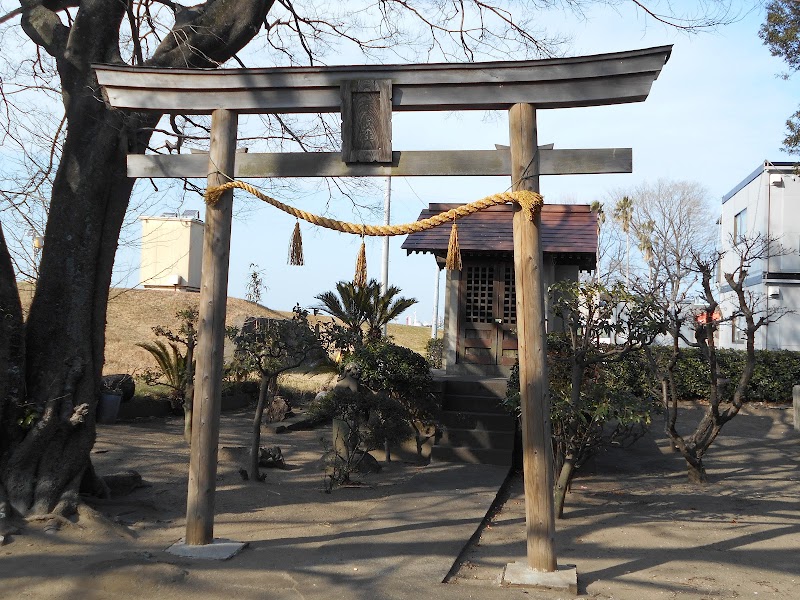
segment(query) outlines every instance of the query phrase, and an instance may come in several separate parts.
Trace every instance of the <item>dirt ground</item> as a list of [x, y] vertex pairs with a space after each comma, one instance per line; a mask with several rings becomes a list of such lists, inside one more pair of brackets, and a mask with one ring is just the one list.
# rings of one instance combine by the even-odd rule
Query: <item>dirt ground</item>
[[[136, 468], [147, 484], [114, 501], [92, 501], [77, 523], [65, 522], [58, 528], [35, 521], [0, 550], [0, 598], [82, 599], [87, 598], [175, 598], [200, 596], [170, 592], [180, 588], [191, 568], [193, 581], [212, 597], [234, 596], [236, 587], [258, 577], [259, 564], [290, 571], [298, 556], [339, 535], [425, 466], [395, 460], [379, 474], [360, 476], [364, 485], [325, 492], [320, 460], [324, 430], [274, 435], [274, 425], [265, 427], [262, 444], [280, 446], [290, 468], [268, 471], [265, 484], [243, 481], [238, 472], [244, 454], [235, 448], [247, 445], [251, 414], [249, 410], [223, 414], [216, 502], [215, 536], [252, 542], [246, 570], [226, 571], [224, 566], [189, 567], [183, 558], [164, 559], [164, 549], [184, 535], [188, 452], [182, 440], [180, 418], [150, 418], [100, 427], [92, 457], [101, 475]], [[800, 483], [798, 433], [793, 430], [789, 408], [752, 406], [726, 426], [706, 459], [711, 482], [704, 487], [689, 486], [681, 459], [656, 432], [631, 449], [606, 452], [576, 479], [566, 504], [565, 518], [557, 523], [558, 562], [578, 565], [580, 594], [594, 598], [628, 600], [656, 598], [712, 599], [752, 597], [782, 599], [800, 599]], [[497, 590], [504, 564], [525, 557], [522, 481], [511, 479], [503, 504], [475, 543], [468, 547], [446, 589], [464, 592], [451, 597], [488, 597], [489, 588], [519, 598], [520, 590]], [[295, 597], [278, 589], [264, 590], [263, 598]], [[526, 598], [553, 598], [557, 595], [531, 591]]]
[[[564, 518], [556, 522], [558, 563], [578, 566], [579, 592], [593, 598], [628, 600], [658, 598], [679, 598], [689, 600], [740, 598], [799, 599], [800, 591], [800, 434], [794, 431], [790, 406], [770, 407], [752, 404], [725, 427], [705, 459], [710, 482], [701, 487], [688, 484], [683, 460], [659, 432], [653, 432], [630, 449], [615, 449], [598, 456], [575, 480], [565, 506]], [[467, 551], [454, 582], [483, 585], [495, 583], [509, 555], [525, 556], [525, 543], [521, 533], [525, 518], [522, 477], [512, 478], [504, 505], [482, 532], [480, 540]], [[699, 411], [687, 408], [681, 416], [686, 425], [699, 418]]]

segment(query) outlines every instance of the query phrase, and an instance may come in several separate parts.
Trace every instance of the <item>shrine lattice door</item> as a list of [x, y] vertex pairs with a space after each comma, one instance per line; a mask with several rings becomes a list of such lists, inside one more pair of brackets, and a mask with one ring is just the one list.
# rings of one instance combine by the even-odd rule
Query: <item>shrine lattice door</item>
[[512, 262], [502, 261], [465, 263], [460, 284], [459, 304], [460, 308], [458, 354], [458, 362], [470, 364], [499, 365], [512, 366], [517, 358], [516, 307], [514, 266]]

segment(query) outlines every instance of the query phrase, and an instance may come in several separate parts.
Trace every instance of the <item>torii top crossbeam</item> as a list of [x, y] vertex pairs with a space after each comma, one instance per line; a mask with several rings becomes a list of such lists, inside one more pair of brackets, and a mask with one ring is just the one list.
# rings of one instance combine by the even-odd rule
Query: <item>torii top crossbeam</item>
[[644, 101], [671, 52], [671, 45], [646, 49], [581, 57], [524, 61], [415, 65], [387, 65], [208, 70], [188, 69], [158, 69], [134, 67], [95, 65], [98, 81], [103, 86], [108, 103], [113, 107], [183, 114], [203, 114], [221, 108], [242, 113], [319, 113], [340, 111], [342, 106], [340, 88], [342, 81], [390, 79], [392, 111], [507, 110], [515, 103], [530, 103], [541, 109], [580, 107]]

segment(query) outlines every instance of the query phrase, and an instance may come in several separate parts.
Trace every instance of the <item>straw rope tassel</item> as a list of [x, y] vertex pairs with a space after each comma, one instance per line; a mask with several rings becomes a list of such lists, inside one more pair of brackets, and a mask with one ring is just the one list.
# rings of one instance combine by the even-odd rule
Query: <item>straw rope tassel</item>
[[289, 265], [298, 266], [304, 265], [304, 261], [301, 232], [299, 224], [299, 221], [297, 221], [294, 228], [289, 248], [288, 263]]
[[356, 268], [353, 282], [356, 287], [365, 287], [367, 280], [367, 275], [366, 252], [364, 238], [362, 234], [362, 240], [356, 264]]
[[458, 241], [458, 227], [456, 222], [454, 219], [450, 236], [446, 261], [446, 269], [459, 271], [462, 269], [462, 265], [460, 249]]

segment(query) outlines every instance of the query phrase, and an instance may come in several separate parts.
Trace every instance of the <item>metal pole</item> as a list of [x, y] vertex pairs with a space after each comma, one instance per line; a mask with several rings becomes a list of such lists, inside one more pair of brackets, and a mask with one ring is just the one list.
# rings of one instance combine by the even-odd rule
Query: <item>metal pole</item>
[[[386, 294], [388, 287], [389, 250], [389, 236], [383, 238], [382, 269], [382, 281], [381, 288], [382, 294]], [[384, 199], [384, 225], [390, 225], [391, 184], [391, 176], [386, 177], [386, 183]], [[388, 323], [383, 326], [383, 335], [386, 336], [388, 332]]]
[[434, 292], [433, 303], [432, 325], [431, 328], [431, 338], [435, 340], [438, 336], [439, 293], [440, 283], [440, 274], [441, 270], [438, 264], [435, 265], [436, 272]]
[[[521, 414], [522, 414], [523, 472], [525, 492], [527, 555], [529, 567], [539, 571], [552, 572], [557, 569], [555, 546], [555, 521], [553, 491], [551, 428], [546, 363], [546, 341], [544, 321], [544, 294], [540, 237], [541, 214], [537, 209], [532, 221], [519, 204], [515, 204], [513, 220], [514, 257], [515, 269]], [[526, 190], [539, 192], [539, 158], [537, 146], [536, 111], [531, 104], [517, 104], [511, 107], [509, 114], [513, 191]]]

